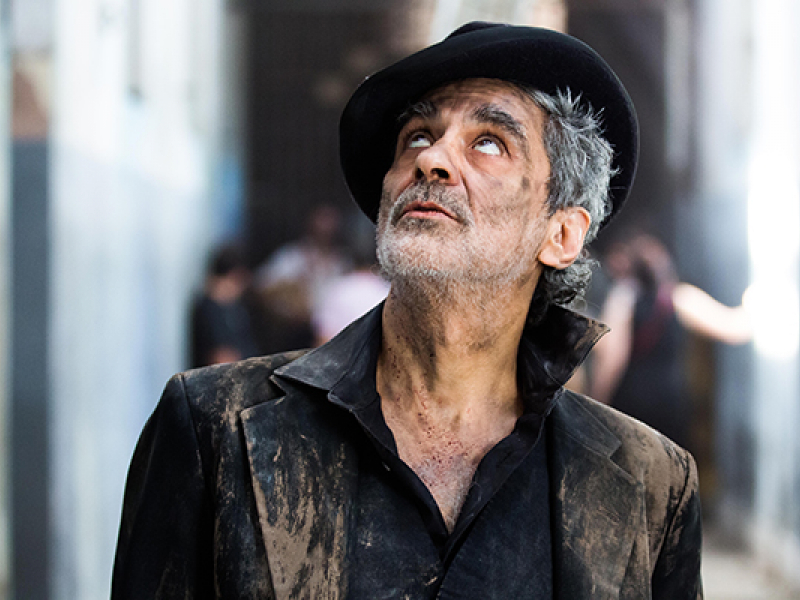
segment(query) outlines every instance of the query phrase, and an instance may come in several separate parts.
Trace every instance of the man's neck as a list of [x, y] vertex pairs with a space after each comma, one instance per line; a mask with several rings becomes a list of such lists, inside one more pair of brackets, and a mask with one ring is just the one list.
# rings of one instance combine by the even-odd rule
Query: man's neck
[[458, 294], [436, 297], [399, 293], [395, 287], [386, 302], [383, 315], [383, 341], [377, 369], [377, 386], [385, 419], [395, 438], [400, 456], [417, 474], [430, 490], [439, 505], [448, 527], [452, 529], [477, 465], [489, 450], [512, 431], [523, 408], [517, 385], [517, 353], [529, 299], [517, 294], [498, 294], [482, 303]]
[[[394, 283], [383, 312], [383, 336], [378, 385], [385, 385], [387, 391], [426, 392], [454, 409], [501, 394], [504, 401], [516, 400], [516, 369], [518, 348], [532, 292], [522, 289], [483, 290], [472, 287], [466, 291], [441, 286], [430, 294], [423, 288], [410, 289]], [[382, 375], [392, 375], [381, 380]]]

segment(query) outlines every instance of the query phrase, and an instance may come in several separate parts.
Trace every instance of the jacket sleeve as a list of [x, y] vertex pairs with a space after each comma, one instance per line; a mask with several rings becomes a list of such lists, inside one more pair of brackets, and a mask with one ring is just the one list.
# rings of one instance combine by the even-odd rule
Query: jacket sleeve
[[213, 564], [213, 529], [210, 497], [206, 489], [203, 464], [182, 377], [178, 375], [170, 380], [159, 403], [144, 428], [136, 447], [128, 474], [112, 581], [111, 600], [132, 600], [177, 598], [199, 600], [214, 597]]
[[652, 579], [652, 588], [653, 600], [702, 600], [701, 563], [702, 530], [701, 523], [701, 509], [698, 488], [698, 475], [693, 457], [684, 451], [682, 459], [686, 463], [685, 478], [682, 487], [677, 488], [678, 501], [667, 530], [663, 545], [656, 564]]

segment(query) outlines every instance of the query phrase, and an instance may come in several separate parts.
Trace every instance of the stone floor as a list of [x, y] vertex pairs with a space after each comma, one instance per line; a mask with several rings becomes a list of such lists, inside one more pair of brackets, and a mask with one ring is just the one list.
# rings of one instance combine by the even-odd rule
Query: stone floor
[[702, 566], [705, 600], [800, 600], [800, 590], [792, 590], [786, 582], [772, 574], [744, 551], [730, 548], [711, 532], [706, 532]]

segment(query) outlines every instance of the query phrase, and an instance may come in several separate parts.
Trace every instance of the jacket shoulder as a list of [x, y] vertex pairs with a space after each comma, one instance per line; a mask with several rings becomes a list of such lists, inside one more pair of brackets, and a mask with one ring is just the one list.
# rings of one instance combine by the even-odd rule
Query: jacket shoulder
[[279, 368], [304, 355], [308, 351], [293, 351], [266, 356], [251, 358], [235, 362], [199, 368], [176, 374], [167, 385], [167, 390], [176, 385], [182, 388], [182, 394], [195, 418], [200, 421], [225, 419], [226, 415], [234, 419], [240, 412], [257, 404], [273, 400], [283, 395], [283, 391], [272, 381], [272, 374]]
[[689, 473], [694, 470], [694, 461], [689, 452], [653, 428], [614, 408], [577, 393], [567, 391], [561, 401], [573, 404], [573, 410], [579, 410], [584, 412], [619, 440], [619, 445], [612, 455], [614, 461], [642, 482], [652, 481], [673, 482], [679, 485], [684, 485]]
[[[642, 490], [648, 535], [648, 553], [654, 597], [667, 598], [690, 598], [701, 597], [699, 572], [701, 541], [701, 514], [696, 463], [691, 454], [654, 429], [615, 409], [578, 394], [567, 392], [562, 399], [572, 414], [572, 418], [584, 427], [594, 428], [594, 432], [604, 432], [607, 437], [603, 447], [612, 461], [620, 468], [628, 473]], [[640, 597], [638, 593], [629, 597]]]

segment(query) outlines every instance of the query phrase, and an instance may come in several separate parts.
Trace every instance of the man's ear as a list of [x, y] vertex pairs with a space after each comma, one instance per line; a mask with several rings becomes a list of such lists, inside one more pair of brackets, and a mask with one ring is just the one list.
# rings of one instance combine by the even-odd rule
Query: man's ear
[[547, 233], [539, 252], [538, 258], [540, 263], [560, 270], [566, 268], [574, 262], [582, 250], [585, 237], [591, 222], [591, 217], [585, 209], [580, 207], [570, 207], [565, 209], [560, 209], [550, 217], [547, 227]]

